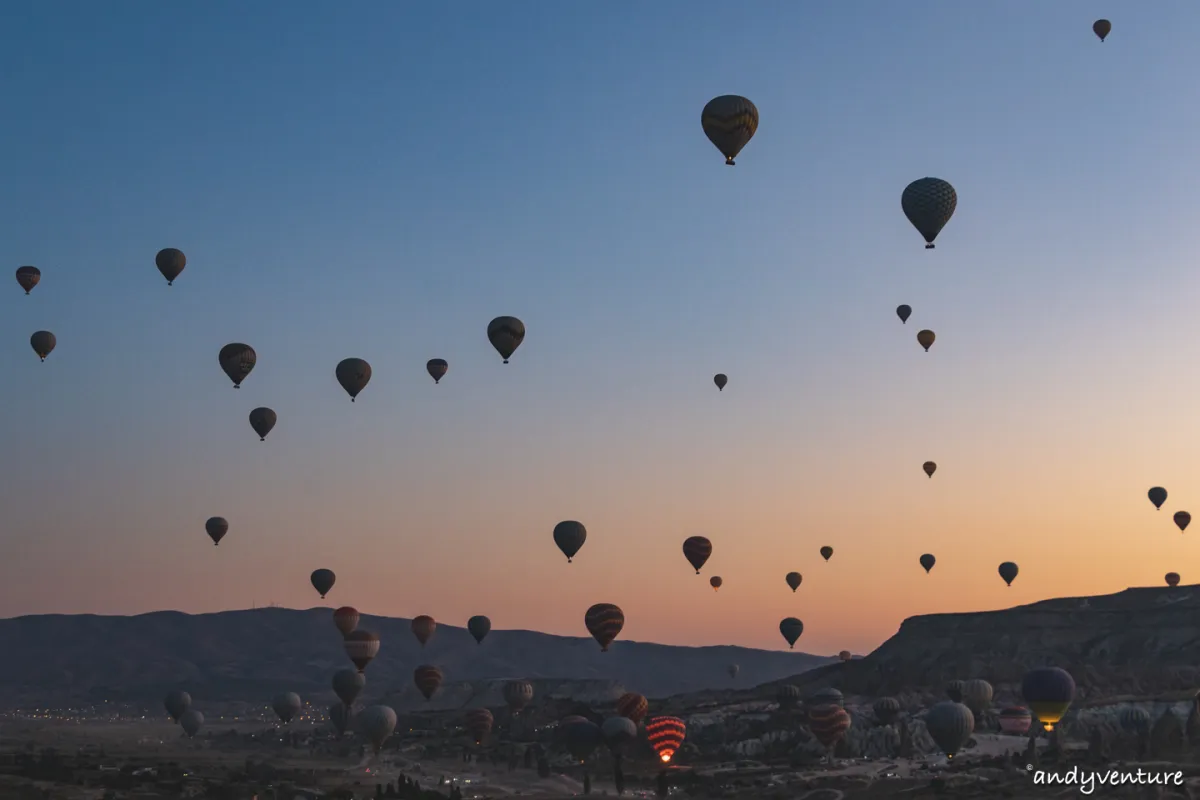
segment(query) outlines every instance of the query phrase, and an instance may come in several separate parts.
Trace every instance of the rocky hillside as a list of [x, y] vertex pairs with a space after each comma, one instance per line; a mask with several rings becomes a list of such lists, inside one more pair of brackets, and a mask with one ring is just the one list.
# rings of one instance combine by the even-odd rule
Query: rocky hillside
[[[263, 698], [286, 689], [306, 696], [329, 695], [330, 675], [349, 664], [328, 608], [301, 610], [269, 608], [196, 615], [165, 611], [129, 617], [82, 615], [39, 615], [0, 620], [0, 639], [5, 657], [0, 662], [0, 704], [7, 706], [78, 701], [151, 699], [157, 704], [166, 690], [181, 687], [213, 701]], [[413, 668], [420, 664], [437, 664], [445, 675], [448, 704], [491, 690], [476, 681], [519, 677], [586, 681], [586, 693], [611, 694], [618, 685], [653, 697], [720, 687], [748, 686], [780, 679], [832, 661], [826, 657], [734, 647], [690, 648], [617, 640], [606, 654], [589, 638], [563, 637], [529, 631], [494, 631], [479, 646], [463, 628], [440, 624], [434, 637], [423, 650], [412, 635], [408, 618], [364, 617], [359, 626], [381, 635], [381, 653], [367, 669], [370, 694], [410, 694]], [[735, 682], [725, 672], [731, 662], [741, 666]]]

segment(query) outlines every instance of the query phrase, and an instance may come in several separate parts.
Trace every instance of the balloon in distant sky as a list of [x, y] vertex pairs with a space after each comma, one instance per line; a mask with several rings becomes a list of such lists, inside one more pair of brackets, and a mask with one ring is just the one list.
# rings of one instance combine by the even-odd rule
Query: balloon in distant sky
[[277, 421], [277, 414], [273, 409], [266, 407], [259, 407], [252, 410], [249, 415], [249, 421], [252, 428], [256, 434], [260, 436], [260, 441], [265, 441], [265, 437], [270, 433]]
[[426, 366], [428, 374], [435, 380], [435, 384], [439, 383], [441, 378], [444, 377], [448, 370], [448, 363], [445, 359], [435, 358], [428, 361]]
[[524, 340], [526, 332], [523, 322], [516, 317], [502, 316], [492, 319], [487, 328], [487, 336], [492, 345], [502, 357], [504, 363], [508, 363], [511, 356]]
[[684, 541], [682, 549], [686, 559], [699, 575], [701, 569], [712, 553], [712, 543], [704, 536], [691, 536]]
[[834, 551], [832, 547], [828, 546], [824, 546], [820, 548], [820, 553], [824, 560], [829, 561]]
[[931, 479], [937, 468], [937, 464], [932, 461], [927, 461], [923, 464], [922, 468], [929, 478]]
[[349, 395], [352, 401], [365, 389], [372, 376], [371, 365], [364, 360], [357, 358], [347, 358], [338, 363], [335, 369], [335, 376], [338, 382]]
[[712, 576], [709, 581], [710, 585], [716, 592], [722, 586], [723, 582], [722, 578], [719, 576]]
[[952, 185], [943, 179], [927, 177], [912, 182], [902, 192], [902, 210], [910, 222], [922, 236], [926, 243], [926, 249], [934, 249], [934, 240], [956, 211], [957, 195]]
[[759, 113], [754, 103], [744, 97], [736, 95], [722, 95], [712, 99], [703, 108], [701, 117], [702, 127], [706, 136], [726, 158], [726, 165], [735, 165], [734, 159], [755, 134], [759, 123]]
[[906, 304], [901, 304], [896, 309], [896, 314], [904, 324], [913, 312], [910, 306]]
[[1185, 511], [1178, 511], [1173, 516], [1174, 521], [1181, 531], [1185, 531], [1191, 520], [1191, 516], [1189, 512]]
[[213, 541], [215, 545], [219, 545], [219, 541], [225, 536], [229, 528], [229, 524], [224, 517], [215, 516], [208, 519], [205, 524], [205, 528], [206, 532]]
[[803, 622], [797, 618], [789, 617], [782, 620], [779, 625], [780, 632], [788, 643], [790, 650], [802, 634], [804, 629]]
[[186, 266], [186, 257], [183, 252], [175, 248], [166, 248], [161, 250], [156, 254], [155, 261], [157, 268], [171, 286], [174, 280], [179, 276]]
[[38, 331], [30, 336], [30, 343], [35, 353], [39, 356], [40, 360], [44, 362], [46, 357], [56, 348], [56, 337], [52, 332], [46, 331]]
[[424, 647], [436, 630], [437, 625], [434, 619], [428, 615], [419, 615], [412, 620], [410, 626], [413, 633], [422, 647]]
[[794, 592], [798, 589], [802, 582], [802, 576], [800, 572], [791, 571], [784, 577], [787, 584], [792, 590]]
[[230, 343], [221, 348], [218, 358], [221, 368], [234, 384], [234, 388], [240, 388], [240, 384], [246, 379], [256, 365], [256, 353], [252, 347], [243, 343]]
[[1112, 26], [1110, 21], [1106, 19], [1098, 19], [1093, 24], [1092, 28], [1094, 32], [1099, 38], [1102, 43], [1111, 31]]
[[491, 621], [487, 616], [477, 615], [469, 618], [467, 625], [467, 630], [476, 641], [480, 645], [491, 629]]
[[1175, 572], [1170, 572], [1165, 575], [1165, 580], [1168, 586], [1175, 587], [1180, 583], [1180, 575]]
[[365, 668], [379, 652], [380, 646], [380, 639], [378, 635], [372, 632], [358, 629], [353, 631], [344, 638], [343, 644], [346, 654], [355, 665], [359, 672], [363, 672]]
[[936, 562], [935, 556], [931, 554], [922, 554], [919, 560], [921, 565], [928, 574], [932, 569]]
[[583, 524], [576, 521], [569, 520], [558, 523], [553, 530], [553, 538], [556, 545], [566, 556], [569, 564], [585, 542], [587, 537], [587, 532]]
[[1016, 579], [1019, 571], [1018, 565], [1012, 562], [1002, 562], [998, 568], [998, 572], [1007, 585], [1011, 586], [1012, 582]]
[[443, 673], [438, 667], [431, 665], [419, 665], [414, 671], [414, 684], [427, 702], [441, 685], [443, 678]]
[[918, 344], [923, 347], [927, 353], [934, 343], [937, 335], [931, 330], [920, 330], [917, 335]]
[[852, 660], [852, 653], [847, 650], [843, 650], [839, 652], [838, 657], [840, 661], [845, 662]]
[[1167, 498], [1167, 490], [1161, 487], [1152, 487], [1147, 493], [1150, 500], [1157, 509], [1161, 509]]
[[331, 590], [336, 580], [335, 574], [330, 569], [321, 568], [312, 572], [310, 579], [313, 586], [318, 592], [322, 598]]
[[333, 617], [336, 628], [340, 631], [344, 638], [356, 629], [360, 620], [360, 615], [356, 608], [347, 606], [337, 608], [333, 613]]
[[608, 603], [599, 603], [590, 607], [585, 614], [585, 626], [601, 647], [601, 652], [606, 652], [612, 642], [623, 628], [625, 618], [622, 610], [614, 604]]
[[728, 384], [728, 379], [726, 375], [722, 373], [719, 373], [715, 375], [713, 380], [719, 391], [723, 391], [723, 388]]
[[41, 272], [37, 267], [31, 266], [21, 266], [16, 271], [16, 279], [21, 288], [25, 290], [25, 294], [29, 295], [33, 288], [40, 282]]

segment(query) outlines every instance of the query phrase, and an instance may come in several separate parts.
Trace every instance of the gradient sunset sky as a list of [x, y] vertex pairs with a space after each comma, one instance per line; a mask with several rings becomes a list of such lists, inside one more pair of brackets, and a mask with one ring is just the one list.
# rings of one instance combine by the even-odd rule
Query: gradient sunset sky
[[[913, 614], [998, 608], [1044, 598], [1161, 584], [1167, 570], [1200, 581], [1200, 531], [1178, 532], [1170, 514], [1200, 507], [1198, 278], [1200, 3], [866, 2], [364, 3], [127, 2], [27, 2], [7, 7], [0, 38], [5, 113], [0, 210], [2, 386], [0, 615], [321, 605], [307, 575], [328, 566], [339, 578], [326, 603], [463, 625], [470, 614], [489, 614], [495, 626], [581, 635], [588, 605], [615, 601], [628, 616], [622, 639], [785, 648], [777, 622], [793, 614], [807, 624], [797, 650], [868, 652]], [[759, 132], [730, 169], [700, 130], [700, 109], [713, 95], [748, 95], [761, 111]], [[929, 252], [899, 210], [904, 185], [927, 174], [953, 182], [958, 212]], [[529, 334], [507, 367], [486, 341], [486, 323], [497, 314], [521, 317]], [[217, 350], [233, 340], [252, 344], [260, 362], [239, 392], [218, 369]], [[368, 359], [376, 375], [355, 404], [334, 381], [334, 364], [349, 355]], [[562, 519], [582, 520], [590, 537], [573, 565], [552, 545], [551, 530]], [[160, 247], [184, 249], [189, 267], [170, 289], [152, 263]], [[709, 535], [716, 551], [699, 578], [679, 549], [691, 534]], [[278, 427], [260, 444], [246, 417], [259, 404], [278, 410]], [[27, 342], [36, 329], [55, 331], [59, 348], [41, 364]], [[41, 267], [43, 282], [26, 298], [10, 275], [22, 263]], [[229, 518], [230, 534], [214, 549], [202, 525], [213, 514]], [[423, 368], [435, 356], [451, 363], [438, 387]], [[995, 573], [1004, 559], [1022, 567], [1011, 589]], [[1171, 493], [1161, 513], [1145, 497], [1156, 483]], [[1104, 44], [1090, 30], [1101, 13], [1114, 23]], [[939, 337], [927, 355], [914, 339], [927, 326]], [[792, 568], [805, 576], [795, 595], [783, 581]], [[939, 560], [927, 576], [916, 559], [927, 551]], [[893, 313], [900, 302], [915, 309], [906, 326]]]

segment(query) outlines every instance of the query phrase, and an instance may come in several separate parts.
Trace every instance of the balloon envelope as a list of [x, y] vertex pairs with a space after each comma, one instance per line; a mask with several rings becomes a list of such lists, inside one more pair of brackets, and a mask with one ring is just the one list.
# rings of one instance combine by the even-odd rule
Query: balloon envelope
[[933, 249], [935, 239], [953, 215], [957, 205], [957, 195], [953, 186], [945, 180], [928, 177], [911, 182], [902, 193], [902, 211], [910, 222], [922, 236], [926, 243], [926, 249]]
[[755, 134], [759, 123], [759, 113], [754, 103], [744, 97], [736, 95], [722, 95], [712, 99], [704, 106], [701, 116], [702, 129], [709, 140], [725, 157], [727, 165], [735, 165], [734, 159]]

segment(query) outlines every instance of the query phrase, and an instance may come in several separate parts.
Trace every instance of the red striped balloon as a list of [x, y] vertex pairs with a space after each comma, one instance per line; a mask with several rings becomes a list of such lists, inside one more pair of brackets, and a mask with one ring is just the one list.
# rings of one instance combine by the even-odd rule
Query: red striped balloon
[[601, 646], [601, 651], [606, 652], [609, 646], [623, 628], [625, 618], [622, 610], [614, 604], [608, 603], [599, 603], [590, 607], [585, 614], [585, 624], [587, 629]]
[[471, 709], [466, 714], [464, 720], [466, 729], [476, 744], [482, 744], [492, 730], [493, 722], [493, 716], [487, 708]]
[[440, 686], [443, 679], [443, 673], [438, 667], [430, 665], [420, 665], [414, 671], [414, 683], [423, 696], [428, 701]]
[[636, 693], [625, 693], [617, 700], [616, 710], [618, 715], [631, 720], [636, 724], [641, 722], [648, 710], [648, 701], [644, 696]]
[[344, 642], [344, 648], [351, 661], [355, 664], [359, 672], [363, 672], [365, 668], [378, 653], [380, 646], [380, 640], [378, 635], [364, 630], [355, 630], [346, 636]]
[[344, 637], [348, 635], [357, 628], [360, 618], [359, 612], [353, 607], [346, 606], [336, 609], [333, 613], [333, 618], [336, 626]]
[[685, 557], [699, 575], [701, 569], [712, 553], [712, 544], [708, 538], [700, 536], [693, 536], [686, 539], [683, 544], [683, 552]]
[[686, 724], [682, 719], [672, 716], [658, 716], [650, 719], [646, 725], [647, 738], [662, 762], [668, 763], [681, 747], [686, 735]]
[[808, 727], [815, 737], [824, 747], [828, 748], [842, 738], [851, 725], [851, 718], [844, 708], [836, 704], [823, 704], [809, 709], [808, 716]]

